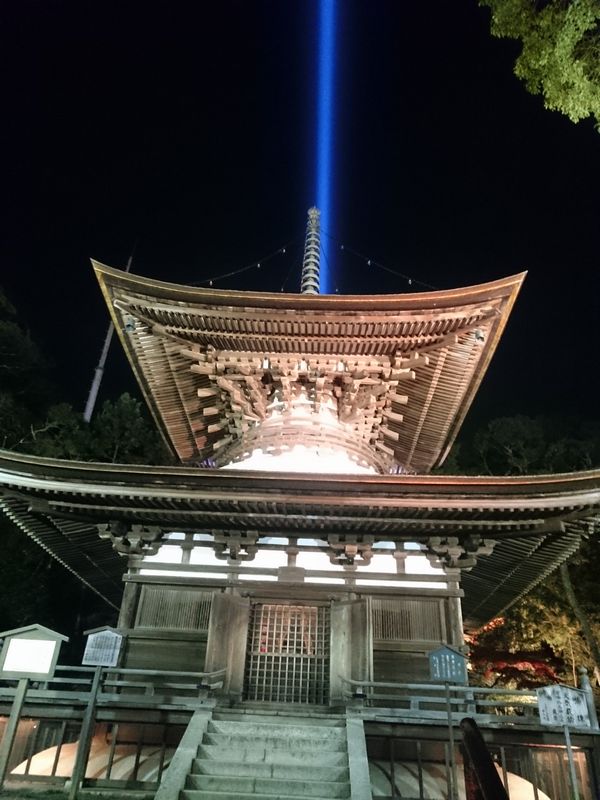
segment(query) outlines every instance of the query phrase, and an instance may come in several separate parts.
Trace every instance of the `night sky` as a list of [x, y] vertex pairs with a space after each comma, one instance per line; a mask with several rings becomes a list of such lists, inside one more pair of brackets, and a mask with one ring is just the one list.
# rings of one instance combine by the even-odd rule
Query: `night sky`
[[[298, 291], [306, 210], [314, 201], [316, 2], [155, 3], [72, 0], [21, 0], [0, 6], [0, 56], [2, 77], [0, 283], [55, 366], [63, 397], [82, 409], [109, 319], [88, 258], [123, 267], [136, 241], [133, 271], [153, 278], [195, 284], [260, 261], [262, 266], [213, 284], [225, 288]], [[572, 413], [597, 417], [596, 386], [598, 340], [600, 135], [589, 121], [574, 125], [557, 113], [546, 111], [511, 73], [519, 44], [490, 38], [489, 12], [473, 2], [344, 2], [339, 3], [337, 91], [332, 239], [334, 283], [340, 293], [404, 292], [419, 289], [418, 280], [441, 289], [472, 284], [530, 270], [525, 286], [474, 407], [474, 419], [512, 413]], [[118, 344], [114, 344], [101, 397], [137, 390]], [[413, 283], [366, 263], [367, 257], [413, 279]]]

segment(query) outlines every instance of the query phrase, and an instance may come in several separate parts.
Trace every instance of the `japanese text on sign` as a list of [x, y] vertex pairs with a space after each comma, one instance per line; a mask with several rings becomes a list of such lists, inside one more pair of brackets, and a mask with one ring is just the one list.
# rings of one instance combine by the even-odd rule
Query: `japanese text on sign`
[[122, 636], [115, 632], [106, 630], [95, 633], [89, 635], [87, 641], [82, 662], [84, 665], [103, 666], [117, 666], [122, 640]]
[[449, 647], [445, 646], [437, 649], [429, 654], [430, 678], [437, 681], [452, 683], [467, 683], [467, 672], [465, 655]]
[[585, 695], [582, 690], [562, 685], [553, 685], [537, 689], [539, 715], [541, 724], [548, 725], [580, 727], [590, 727], [590, 720]]

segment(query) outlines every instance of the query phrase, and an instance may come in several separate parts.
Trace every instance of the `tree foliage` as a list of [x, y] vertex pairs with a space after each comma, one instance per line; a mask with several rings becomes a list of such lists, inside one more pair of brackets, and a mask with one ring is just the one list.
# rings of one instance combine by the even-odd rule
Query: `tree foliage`
[[[168, 462], [168, 454], [154, 426], [147, 417], [140, 402], [127, 394], [104, 402], [90, 424], [85, 423], [82, 414], [67, 403], [53, 403], [56, 394], [51, 381], [51, 368], [19, 318], [17, 312], [0, 289], [0, 447], [43, 456], [74, 460], [131, 463], [161, 464]], [[0, 602], [3, 629], [37, 622], [69, 633], [106, 622], [108, 609], [47, 553], [15, 527], [5, 516], [0, 514], [0, 533], [3, 557], [0, 561]]]
[[514, 475], [567, 472], [588, 469], [600, 464], [600, 424], [594, 421], [563, 417], [559, 418], [541, 416], [533, 418], [521, 415], [493, 419], [479, 429], [468, 439], [462, 442], [453, 465], [467, 474]]
[[144, 413], [140, 402], [126, 393], [114, 400], [106, 400], [88, 425], [84, 420], [82, 414], [66, 403], [54, 405], [49, 408], [43, 420], [30, 426], [29, 431], [19, 440], [14, 449], [42, 456], [65, 459], [116, 463], [157, 464], [167, 463], [168, 457], [165, 447], [156, 430]]
[[0, 288], [0, 447], [44, 456], [74, 460], [90, 460], [106, 462], [161, 464], [168, 460], [168, 455], [154, 425], [150, 422], [139, 401], [125, 393], [115, 400], [106, 400], [89, 425], [83, 419], [83, 415], [67, 403], [52, 404], [55, 395], [50, 378], [50, 368], [38, 347], [19, 320], [15, 309]]
[[[600, 561], [600, 540], [595, 536], [583, 541], [580, 550], [565, 569], [557, 572], [472, 638], [472, 660], [480, 677], [487, 683], [523, 687], [548, 683], [548, 664], [558, 679], [572, 682], [575, 666], [585, 666], [599, 678], [598, 643], [600, 639], [600, 609], [597, 602], [597, 566]], [[452, 467], [464, 473], [517, 475], [564, 472], [592, 468], [600, 464], [600, 425], [595, 422], [563, 418], [529, 417], [518, 415], [493, 420], [462, 442]]]
[[[593, 674], [595, 662], [572, 609], [566, 601], [560, 577], [553, 575], [478, 633], [470, 637], [471, 659], [475, 674], [483, 684], [519, 688], [529, 688], [555, 681], [576, 683], [576, 667], [585, 666]], [[600, 637], [600, 616], [589, 601], [593, 596], [578, 588], [578, 595], [589, 600], [586, 604], [596, 638]]]
[[48, 378], [49, 368], [36, 344], [20, 322], [15, 309], [0, 288], [0, 447], [13, 448], [26, 436], [30, 425], [42, 414], [50, 396], [50, 386]]
[[524, 81], [527, 88], [532, 94], [541, 94], [546, 108], [560, 111], [574, 122], [592, 116], [600, 129], [600, 2], [596, 0], [551, 0], [544, 2], [533, 0], [480, 0], [480, 4], [490, 7], [492, 13], [491, 30], [494, 36], [518, 39], [523, 46], [515, 64], [515, 74]]

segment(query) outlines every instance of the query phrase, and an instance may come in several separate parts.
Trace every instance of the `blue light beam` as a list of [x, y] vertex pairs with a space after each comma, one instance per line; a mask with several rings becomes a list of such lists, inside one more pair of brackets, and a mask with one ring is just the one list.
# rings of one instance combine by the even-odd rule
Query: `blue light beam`
[[333, 181], [333, 139], [334, 131], [333, 112], [335, 97], [334, 91], [336, 0], [319, 0], [318, 82], [317, 119], [316, 204], [321, 213], [321, 249], [320, 272], [320, 292], [326, 294], [331, 293], [329, 235], [330, 230], [332, 185]]

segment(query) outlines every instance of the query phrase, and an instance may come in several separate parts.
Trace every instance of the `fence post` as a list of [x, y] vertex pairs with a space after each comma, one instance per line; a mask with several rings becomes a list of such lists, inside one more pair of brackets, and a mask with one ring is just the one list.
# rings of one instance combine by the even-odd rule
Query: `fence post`
[[11, 752], [22, 711], [29, 682], [29, 678], [21, 678], [18, 683], [13, 702], [8, 722], [0, 746], [0, 790], [2, 789], [8, 767]]
[[476, 706], [475, 693], [471, 689], [465, 692], [465, 707], [467, 715], [475, 716], [477, 712]]
[[96, 702], [103, 668], [100, 666], [96, 666], [92, 682], [87, 706], [83, 718], [79, 741], [68, 794], [68, 800], [76, 800], [78, 792], [84, 780], [94, 727]]
[[352, 692], [350, 705], [355, 706], [362, 706], [366, 705], [367, 697], [367, 693], [365, 689], [366, 688], [359, 684], [353, 685], [351, 683]]
[[590, 720], [591, 728], [598, 731], [599, 725], [594, 699], [593, 692], [586, 668], [581, 665], [577, 670], [579, 674], [579, 686], [585, 693], [587, 707]]
[[445, 683], [445, 692], [448, 726], [449, 750], [451, 778], [450, 792], [449, 792], [451, 800], [458, 800], [458, 776], [456, 758], [453, 722], [453, 717], [450, 690], [450, 685], [447, 680]]

